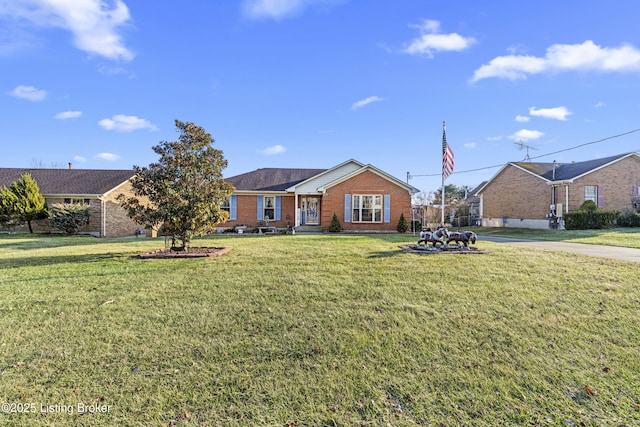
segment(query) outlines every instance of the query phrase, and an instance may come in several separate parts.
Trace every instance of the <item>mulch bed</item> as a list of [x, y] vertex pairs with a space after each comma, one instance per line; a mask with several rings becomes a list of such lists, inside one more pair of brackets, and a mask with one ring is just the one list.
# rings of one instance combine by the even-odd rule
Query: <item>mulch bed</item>
[[440, 247], [433, 249], [430, 245], [429, 247], [421, 246], [417, 247], [414, 243], [410, 245], [400, 245], [399, 247], [407, 252], [423, 254], [484, 254], [491, 253], [487, 250], [480, 250], [476, 247], [463, 248], [459, 247], [442, 248]]
[[191, 258], [214, 257], [220, 256], [230, 251], [231, 247], [190, 247], [188, 252], [180, 251], [173, 251], [169, 249], [161, 249], [146, 253], [140, 254], [138, 258], [147, 259], [155, 259], [162, 258], [160, 259], [173, 258]]

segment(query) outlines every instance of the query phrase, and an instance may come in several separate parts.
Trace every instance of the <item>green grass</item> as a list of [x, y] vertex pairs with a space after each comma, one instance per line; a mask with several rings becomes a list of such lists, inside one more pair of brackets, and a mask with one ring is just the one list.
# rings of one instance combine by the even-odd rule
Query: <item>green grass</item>
[[[37, 405], [37, 414], [0, 413], [0, 425], [55, 426], [67, 425], [202, 426], [288, 425], [293, 426], [437, 426], [640, 425], [640, 327], [637, 320], [640, 295], [637, 264], [480, 242], [476, 246], [490, 251], [489, 255], [413, 254], [400, 250], [397, 245], [416, 241], [412, 236], [218, 236], [196, 241], [193, 245], [228, 246], [234, 249], [218, 259], [137, 260], [135, 254], [164, 246], [162, 240], [0, 236], [0, 401]], [[77, 403], [111, 405], [108, 413], [77, 414]], [[40, 413], [40, 406], [72, 405], [75, 413]]]
[[618, 228], [603, 230], [545, 230], [513, 228], [490, 228], [483, 227], [479, 228], [468, 228], [480, 235], [486, 235], [510, 237], [538, 240], [555, 241], [561, 241], [590, 244], [618, 246], [636, 248], [640, 248], [640, 228]]

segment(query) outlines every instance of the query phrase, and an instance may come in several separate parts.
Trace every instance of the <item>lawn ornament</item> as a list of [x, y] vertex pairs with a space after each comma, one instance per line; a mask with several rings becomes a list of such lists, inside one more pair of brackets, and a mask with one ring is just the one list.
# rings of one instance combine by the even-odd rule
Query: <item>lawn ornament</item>
[[449, 238], [449, 233], [446, 227], [440, 227], [433, 232], [426, 230], [421, 231], [420, 235], [420, 239], [417, 244], [419, 246], [421, 243], [427, 246], [431, 243], [433, 248], [436, 248], [439, 242], [441, 247], [445, 244], [444, 238]]
[[448, 246], [451, 241], [455, 241], [458, 246], [462, 242], [464, 248], [469, 248], [469, 243], [475, 244], [476, 240], [477, 240], [477, 236], [474, 232], [470, 231], [466, 231], [462, 232], [450, 232], [446, 242]]

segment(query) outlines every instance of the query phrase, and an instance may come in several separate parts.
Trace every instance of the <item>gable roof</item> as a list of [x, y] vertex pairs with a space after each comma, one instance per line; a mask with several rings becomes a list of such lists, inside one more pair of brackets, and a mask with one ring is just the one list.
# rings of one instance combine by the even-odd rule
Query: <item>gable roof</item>
[[107, 170], [85, 169], [46, 169], [24, 168], [0, 168], [0, 187], [7, 187], [17, 180], [24, 174], [29, 174], [37, 183], [42, 194], [46, 196], [51, 195], [101, 195], [106, 193], [130, 179], [134, 176], [134, 170]]
[[277, 168], [263, 168], [247, 173], [226, 178], [238, 191], [278, 191], [297, 192], [296, 186], [301, 184], [306, 185], [314, 182], [314, 191], [322, 191], [326, 188], [332, 186], [364, 171], [369, 170], [402, 187], [413, 193], [418, 192], [419, 190], [390, 175], [371, 165], [365, 165], [355, 160], [351, 159], [329, 169], [299, 169]]
[[556, 163], [555, 172], [554, 176], [554, 163], [541, 163], [519, 162], [513, 162], [513, 164], [537, 175], [547, 180], [554, 181], [558, 181], [571, 180], [600, 168], [614, 162], [631, 155], [635, 155], [635, 153], [625, 153], [619, 155], [579, 162], [565, 163], [567, 164]]
[[281, 168], [261, 168], [254, 171], [226, 178], [226, 181], [234, 185], [236, 190], [245, 191], [283, 191], [292, 186], [308, 179], [327, 170], [325, 169], [303, 169]]
[[571, 181], [589, 173], [630, 156], [640, 157], [637, 153], [631, 152], [602, 158], [579, 162], [565, 163], [567, 164], [556, 163], [555, 172], [554, 176], [554, 163], [524, 162], [511, 162], [505, 165], [488, 181], [480, 185], [476, 192], [478, 194], [482, 193], [487, 186], [509, 166], [513, 166], [525, 171], [545, 181], [549, 184], [559, 181]]
[[359, 169], [342, 176], [327, 184], [318, 189], [323, 191], [328, 188], [329, 188], [349, 179], [366, 171], [370, 171], [395, 184], [399, 186], [408, 190], [412, 195], [420, 191], [418, 189], [396, 178], [377, 168], [370, 164], [363, 166]]

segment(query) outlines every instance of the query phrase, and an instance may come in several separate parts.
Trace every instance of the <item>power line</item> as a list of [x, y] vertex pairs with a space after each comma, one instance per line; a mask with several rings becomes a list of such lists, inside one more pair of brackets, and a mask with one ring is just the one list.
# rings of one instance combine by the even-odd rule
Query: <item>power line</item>
[[[629, 131], [615, 135], [603, 138], [598, 140], [585, 143], [572, 147], [537, 156], [531, 157], [529, 159], [535, 159], [552, 155], [576, 149], [586, 146], [625, 136], [640, 131], [640, 128]], [[495, 168], [504, 166], [506, 163], [496, 165], [488, 166], [477, 168], [454, 172], [451, 174], [458, 174], [481, 171]], [[417, 175], [409, 174], [408, 176], [409, 178], [418, 177], [431, 177], [440, 176], [442, 173], [436, 173], [432, 174], [427, 174]]]

